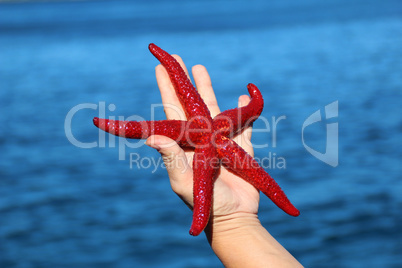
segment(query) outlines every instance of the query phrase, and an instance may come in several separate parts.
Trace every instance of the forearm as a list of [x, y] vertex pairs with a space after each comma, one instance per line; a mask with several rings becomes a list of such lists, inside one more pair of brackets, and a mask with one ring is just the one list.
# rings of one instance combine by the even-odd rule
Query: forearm
[[260, 223], [256, 215], [248, 213], [237, 213], [234, 215], [215, 218], [206, 231], [207, 236], [213, 250], [218, 257], [226, 267], [303, 267], [300, 263], [284, 248], [274, 239]]

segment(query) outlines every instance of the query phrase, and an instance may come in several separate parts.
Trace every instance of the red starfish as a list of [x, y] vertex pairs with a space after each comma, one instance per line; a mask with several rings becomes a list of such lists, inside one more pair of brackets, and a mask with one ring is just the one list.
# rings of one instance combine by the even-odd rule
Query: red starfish
[[145, 139], [152, 135], [164, 135], [174, 140], [182, 147], [189, 147], [194, 148], [193, 171], [193, 194], [194, 200], [193, 219], [190, 234], [195, 236], [200, 234], [206, 226], [209, 220], [211, 209], [214, 179], [221, 164], [251, 184], [266, 195], [280, 208], [292, 216], [299, 216], [299, 212], [290, 202], [282, 190], [274, 180], [247, 152], [234, 142], [231, 138], [239, 133], [255, 121], [261, 113], [263, 108], [263, 98], [258, 88], [251, 83], [247, 85], [251, 100], [247, 106], [224, 111], [212, 119], [208, 108], [190, 81], [178, 62], [169, 54], [154, 44], [150, 44], [149, 49], [165, 68], [176, 91], [178, 97], [185, 111], [188, 121], [176, 120], [146, 121], [123, 121], [94, 118], [94, 124], [101, 129], [115, 135], [135, 139]]

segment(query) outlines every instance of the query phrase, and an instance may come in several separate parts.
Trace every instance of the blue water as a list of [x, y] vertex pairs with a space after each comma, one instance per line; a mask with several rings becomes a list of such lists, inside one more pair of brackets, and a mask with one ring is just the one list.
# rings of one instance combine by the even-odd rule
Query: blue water
[[[140, 159], [160, 159], [158, 153], [147, 147], [119, 149], [120, 140], [100, 136], [91, 119], [99, 114], [99, 106], [114, 104], [115, 110], [106, 109], [106, 116], [140, 116], [151, 119], [151, 105], [161, 103], [153, 72], [157, 62], [147, 50], [147, 44], [154, 42], [171, 53], [180, 54], [188, 66], [203, 64], [209, 69], [221, 110], [236, 107], [238, 95], [246, 94], [246, 84], [252, 82], [259, 86], [265, 98], [264, 118], [287, 116], [277, 126], [276, 147], [272, 145], [273, 132], [255, 132], [252, 140], [257, 144], [269, 143], [269, 147], [256, 149], [255, 154], [260, 160], [276, 153], [269, 170], [302, 213], [298, 218], [289, 217], [262, 195], [259, 215], [264, 226], [306, 267], [402, 267], [402, 179], [401, 175], [402, 117], [402, 6], [400, 1], [310, 1], [279, 1], [191, 1], [104, 1], [0, 4], [0, 102], [2, 109], [0, 140], [0, 267], [221, 267], [220, 263], [209, 247], [203, 235], [195, 238], [188, 235], [192, 213], [171, 190], [165, 169], [144, 162], [142, 166], [130, 166], [129, 153], [136, 153]], [[335, 101], [339, 103], [339, 117], [322, 121], [305, 130], [305, 143], [318, 151], [325, 152], [325, 124], [339, 122], [339, 166], [332, 167], [315, 158], [303, 146], [301, 135], [303, 123], [312, 113]], [[74, 146], [67, 137], [71, 130], [71, 137], [83, 143], [98, 142], [98, 146], [86, 149]], [[65, 122], [68, 112], [79, 104], [87, 105], [75, 114], [67, 128]], [[286, 160], [286, 169], [273, 164], [280, 157]], [[156, 109], [156, 118], [163, 119], [163, 111], [160, 107]], [[265, 122], [258, 120], [254, 128], [263, 128]]]

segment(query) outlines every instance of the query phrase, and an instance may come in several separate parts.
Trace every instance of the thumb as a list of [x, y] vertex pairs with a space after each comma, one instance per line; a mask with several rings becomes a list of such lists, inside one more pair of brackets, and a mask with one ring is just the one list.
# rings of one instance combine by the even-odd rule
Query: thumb
[[153, 135], [146, 140], [145, 144], [157, 150], [161, 155], [167, 170], [170, 180], [171, 185], [174, 192], [187, 202], [192, 203], [192, 179], [193, 175], [192, 170], [188, 162], [187, 157], [183, 149], [173, 140], [167, 137], [159, 135]]

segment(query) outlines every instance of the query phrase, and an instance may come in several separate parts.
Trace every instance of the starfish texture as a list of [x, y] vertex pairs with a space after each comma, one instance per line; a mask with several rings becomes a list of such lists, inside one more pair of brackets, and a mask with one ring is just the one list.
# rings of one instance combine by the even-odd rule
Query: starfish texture
[[298, 216], [299, 212], [290, 202], [275, 180], [243, 149], [231, 139], [253, 123], [261, 114], [263, 107], [263, 99], [261, 93], [257, 87], [251, 83], [247, 86], [251, 99], [250, 103], [246, 106], [225, 111], [212, 118], [208, 108], [178, 62], [169, 54], [154, 44], [150, 44], [149, 49], [165, 68], [176, 91], [178, 97], [184, 109], [188, 120], [134, 121], [123, 121], [94, 118], [94, 124], [99, 128], [114, 135], [136, 139], [145, 139], [153, 135], [163, 135], [176, 141], [181, 147], [194, 148], [193, 169], [193, 195], [194, 199], [193, 218], [190, 234], [195, 236], [201, 234], [210, 219], [214, 180], [221, 165], [232, 171], [269, 197], [277, 206], [290, 215]]

